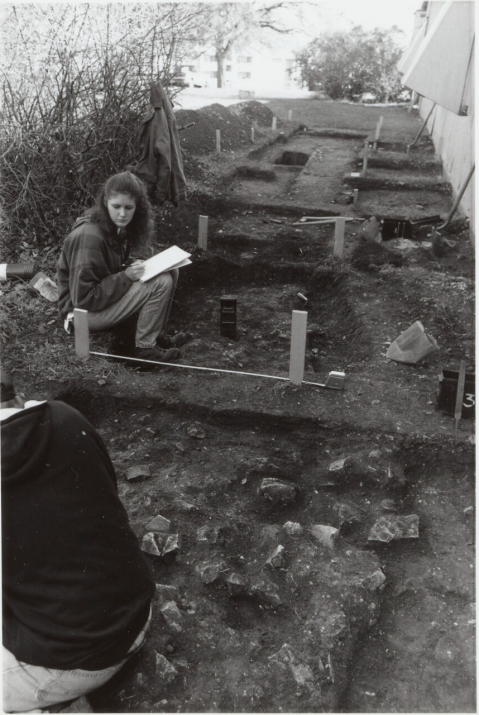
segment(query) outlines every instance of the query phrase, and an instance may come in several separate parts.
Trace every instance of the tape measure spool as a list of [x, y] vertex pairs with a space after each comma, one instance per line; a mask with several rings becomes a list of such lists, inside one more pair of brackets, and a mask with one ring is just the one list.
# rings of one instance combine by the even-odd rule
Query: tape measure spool
[[29, 280], [35, 275], [35, 267], [34, 263], [9, 263], [7, 264], [0, 264], [0, 281], [6, 281], [15, 278]]

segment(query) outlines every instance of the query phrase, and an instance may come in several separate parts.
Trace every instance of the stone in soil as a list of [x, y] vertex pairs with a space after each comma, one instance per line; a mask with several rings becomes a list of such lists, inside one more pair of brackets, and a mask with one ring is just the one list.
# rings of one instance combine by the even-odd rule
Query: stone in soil
[[388, 543], [393, 540], [419, 538], [419, 517], [413, 514], [408, 516], [390, 515], [380, 517], [375, 523], [370, 531], [368, 538], [369, 541], [378, 541]]

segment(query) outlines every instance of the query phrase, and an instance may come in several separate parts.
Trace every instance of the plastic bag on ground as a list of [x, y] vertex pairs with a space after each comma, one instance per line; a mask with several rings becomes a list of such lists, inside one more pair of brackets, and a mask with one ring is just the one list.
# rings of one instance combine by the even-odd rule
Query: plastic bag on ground
[[430, 353], [437, 351], [439, 347], [435, 339], [425, 333], [423, 325], [420, 321], [417, 321], [401, 334], [389, 347], [386, 354], [388, 358], [398, 362], [413, 364], [418, 362]]

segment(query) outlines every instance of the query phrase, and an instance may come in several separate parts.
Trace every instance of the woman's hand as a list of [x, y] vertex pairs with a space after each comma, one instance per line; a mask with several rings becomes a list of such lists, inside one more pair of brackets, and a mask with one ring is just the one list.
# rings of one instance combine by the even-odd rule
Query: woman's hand
[[138, 281], [143, 274], [145, 269], [143, 261], [136, 260], [132, 265], [125, 269], [125, 273], [129, 279], [133, 282]]

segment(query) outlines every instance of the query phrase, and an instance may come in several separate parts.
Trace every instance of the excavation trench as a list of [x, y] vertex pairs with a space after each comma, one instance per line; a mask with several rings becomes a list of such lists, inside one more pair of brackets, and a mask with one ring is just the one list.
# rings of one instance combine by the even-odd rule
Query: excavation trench
[[[437, 376], [444, 360], [458, 361], [463, 346], [413, 367], [387, 362], [385, 352], [392, 340], [415, 320], [422, 320], [442, 345], [453, 345], [459, 331], [473, 330], [461, 280], [446, 286], [439, 271], [429, 278], [430, 257], [419, 238], [398, 265], [385, 260], [369, 272], [347, 263], [358, 244], [357, 223], [347, 223], [343, 262], [333, 260], [334, 226], [298, 226], [301, 215], [359, 217], [371, 214], [412, 217], [444, 212], [449, 197], [423, 185], [407, 192], [374, 187], [360, 190], [360, 204], [352, 206], [353, 187], [345, 184], [345, 172], [355, 170], [361, 139], [356, 133], [296, 134], [279, 149], [277, 144], [255, 149], [228, 177], [228, 199], [206, 199], [199, 209], [211, 217], [207, 253], [194, 249], [193, 264], [183, 270], [171, 317], [173, 329], [186, 329], [192, 336], [182, 352], [181, 363], [249, 372], [288, 376], [292, 310], [308, 311], [305, 380], [323, 381], [330, 370], [346, 371], [345, 391], [339, 393], [238, 375], [195, 374], [171, 367], [154, 374], [132, 372], [116, 382], [58, 384], [56, 395], [86, 413], [104, 438], [119, 476], [119, 492], [140, 541], [158, 513], [170, 521], [170, 533], [178, 535], [179, 548], [161, 557], [147, 554], [157, 585], [152, 627], [144, 650], [123, 672], [90, 698], [98, 712], [378, 712], [454, 710], [475, 711], [472, 664], [474, 630], [473, 601], [473, 455], [466, 427], [455, 442], [450, 418], [435, 410]], [[220, 335], [220, 299], [223, 294], [237, 295], [237, 339]], [[381, 141], [377, 149], [401, 165], [405, 144]], [[378, 542], [378, 523], [403, 526], [402, 538]], [[128, 482], [127, 469], [147, 464], [151, 476]], [[432, 301], [431, 294], [459, 310], [456, 323]], [[181, 238], [179, 218], [172, 216], [170, 224]], [[91, 350], [106, 346], [93, 335]], [[432, 162], [429, 144], [419, 150]], [[411, 257], [411, 272], [398, 269]]]
[[[465, 448], [363, 431], [344, 424], [331, 431], [314, 422], [198, 409], [195, 404], [176, 406], [174, 384], [170, 377], [160, 396], [101, 395], [71, 388], [59, 396], [88, 415], [106, 441], [119, 477], [119, 491], [136, 534], [141, 541], [153, 516], [160, 514], [171, 522], [170, 532], [179, 535], [179, 550], [164, 557], [146, 555], [158, 586], [151, 632], [142, 655], [118, 678], [90, 697], [97, 712], [132, 710], [151, 712], [270, 712], [393, 711], [401, 697], [417, 712], [428, 702], [432, 712], [441, 702], [461, 703], [461, 712], [473, 711], [474, 693], [470, 684], [474, 628], [472, 577], [473, 520], [463, 512], [473, 500], [473, 461]], [[412, 515], [419, 517], [419, 537], [384, 543], [367, 539], [378, 520]], [[368, 461], [373, 453], [374, 470], [347, 474], [330, 466], [347, 456]], [[131, 483], [124, 478], [128, 466], [149, 463], [152, 476]], [[158, 677], [158, 652], [173, 665], [170, 683]], [[165, 619], [160, 609], [173, 600], [181, 613], [177, 622]], [[378, 468], [383, 457], [395, 466], [393, 480]], [[264, 486], [268, 479], [285, 486], [278, 494]], [[334, 539], [315, 526], [338, 529]], [[414, 672], [422, 673], [419, 687]]]

